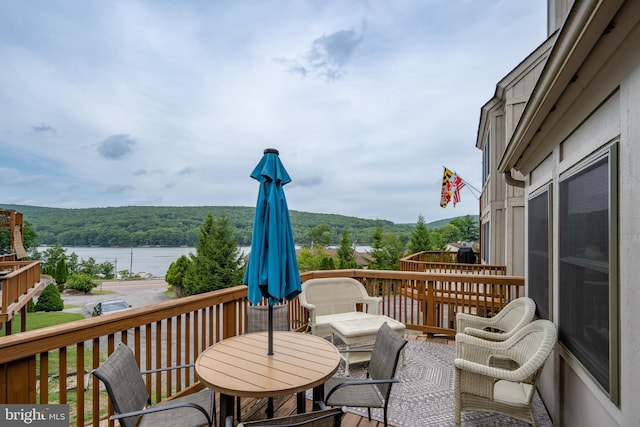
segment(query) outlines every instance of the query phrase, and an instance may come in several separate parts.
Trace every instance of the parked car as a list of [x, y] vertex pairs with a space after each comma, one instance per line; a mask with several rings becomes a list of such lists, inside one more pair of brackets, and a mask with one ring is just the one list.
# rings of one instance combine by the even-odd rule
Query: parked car
[[93, 317], [111, 313], [118, 312], [130, 309], [132, 306], [123, 300], [108, 300], [97, 303], [93, 310], [92, 315]]

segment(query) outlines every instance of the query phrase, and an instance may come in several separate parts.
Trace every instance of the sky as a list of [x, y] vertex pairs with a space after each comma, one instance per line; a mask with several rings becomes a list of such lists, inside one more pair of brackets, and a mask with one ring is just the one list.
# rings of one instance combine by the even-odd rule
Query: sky
[[[1, 0], [0, 5], [0, 203], [67, 208], [131, 206], [255, 206], [259, 184], [249, 176], [267, 148], [275, 148], [293, 181], [284, 187], [289, 210], [415, 223], [421, 214], [426, 222], [479, 212], [479, 202], [469, 187], [481, 188], [482, 154], [475, 146], [481, 107], [494, 96], [496, 84], [546, 39], [546, 0], [391, 0], [119, 1]], [[443, 165], [452, 170], [468, 183], [457, 206], [439, 207]]]

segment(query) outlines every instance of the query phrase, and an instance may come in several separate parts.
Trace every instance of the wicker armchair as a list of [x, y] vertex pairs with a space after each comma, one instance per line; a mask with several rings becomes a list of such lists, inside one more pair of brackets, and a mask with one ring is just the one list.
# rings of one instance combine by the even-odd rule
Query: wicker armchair
[[533, 320], [536, 308], [535, 302], [531, 298], [525, 297], [521, 297], [513, 300], [509, 303], [493, 317], [487, 318], [464, 313], [456, 313], [456, 331], [488, 340], [497, 341], [502, 341], [507, 339], [514, 335], [519, 329], [528, 324]]
[[[302, 292], [298, 296], [301, 306], [307, 309], [309, 314], [309, 327], [312, 334], [323, 337], [332, 336], [331, 321], [353, 319], [381, 314], [381, 308], [382, 298], [369, 296], [364, 286], [355, 279], [347, 277], [333, 277], [331, 278], [322, 278], [310, 279], [302, 283]], [[362, 311], [358, 311], [358, 306], [362, 306]]]
[[[532, 400], [536, 390], [536, 382], [546, 360], [553, 349], [557, 339], [556, 327], [551, 321], [541, 319], [533, 322], [520, 329], [508, 340], [496, 342], [488, 341], [462, 333], [456, 334], [455, 380], [454, 385], [455, 411], [454, 415], [456, 426], [461, 424], [461, 411], [481, 411], [502, 414], [528, 423], [535, 426], [535, 421], [531, 407]], [[497, 367], [505, 365], [505, 361], [510, 361], [513, 369]]]

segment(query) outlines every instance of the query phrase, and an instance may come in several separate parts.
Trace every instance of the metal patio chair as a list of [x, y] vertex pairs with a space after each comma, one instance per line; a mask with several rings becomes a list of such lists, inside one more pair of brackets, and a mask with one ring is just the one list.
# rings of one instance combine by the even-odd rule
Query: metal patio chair
[[341, 420], [344, 413], [344, 408], [334, 408], [328, 409], [324, 408], [319, 410], [302, 414], [298, 414], [270, 419], [241, 423], [236, 427], [265, 427], [269, 426], [290, 427], [339, 427], [341, 424]]
[[126, 344], [120, 343], [113, 353], [108, 357], [106, 361], [92, 372], [105, 386], [110, 400], [116, 413], [110, 419], [119, 421], [121, 427], [148, 426], [158, 427], [173, 426], [185, 427], [190, 426], [217, 425], [215, 414], [216, 410], [214, 392], [208, 389], [153, 405], [142, 376], [147, 373], [188, 367], [194, 365], [185, 365], [148, 371], [140, 371], [133, 352]]
[[526, 297], [519, 297], [510, 302], [492, 317], [487, 318], [464, 313], [456, 313], [456, 331], [488, 340], [495, 341], [503, 341], [514, 335], [518, 330], [531, 322], [535, 315], [536, 306], [534, 301], [530, 298]]
[[[371, 408], [382, 408], [384, 413], [384, 426], [388, 425], [387, 407], [393, 383], [399, 382], [395, 375], [401, 351], [408, 342], [384, 322], [378, 333], [373, 348], [368, 351], [371, 351], [371, 359], [368, 366], [367, 378], [362, 380], [338, 377], [331, 378], [325, 385], [325, 405], [332, 406], [366, 407], [368, 411], [368, 417], [371, 421]], [[367, 351], [366, 349], [353, 349], [347, 351]]]
[[[268, 330], [268, 305], [256, 306], [250, 305], [246, 307], [246, 333], [259, 332], [263, 332]], [[278, 304], [273, 306], [272, 305], [273, 321], [273, 331], [286, 331], [290, 330], [288, 305], [282, 304]]]

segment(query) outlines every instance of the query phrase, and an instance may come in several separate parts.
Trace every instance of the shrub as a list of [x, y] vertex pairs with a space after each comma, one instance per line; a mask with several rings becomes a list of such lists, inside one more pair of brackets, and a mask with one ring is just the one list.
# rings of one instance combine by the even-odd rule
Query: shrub
[[43, 290], [38, 298], [37, 302], [35, 305], [35, 311], [43, 311], [47, 312], [54, 311], [62, 311], [64, 308], [64, 304], [57, 287], [55, 284], [48, 284]]
[[83, 273], [74, 273], [68, 277], [66, 284], [67, 289], [73, 289], [84, 292], [85, 294], [91, 291], [94, 287], [98, 286], [98, 282], [91, 276]]

